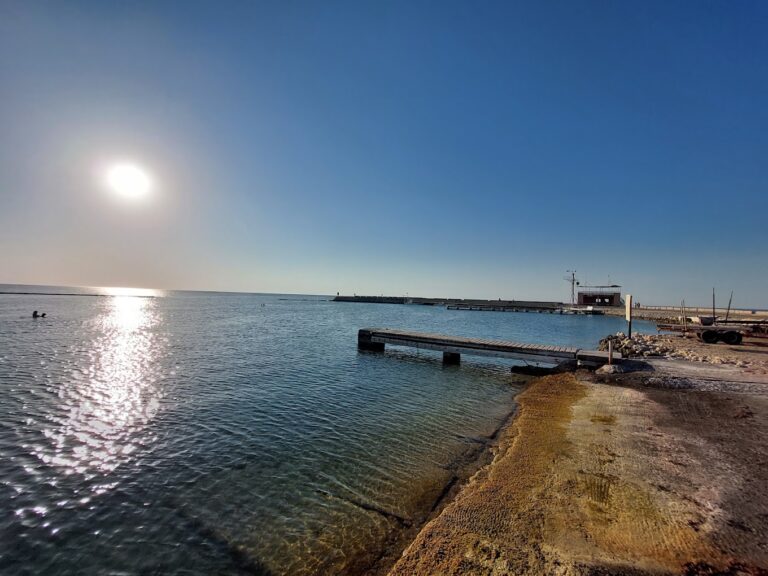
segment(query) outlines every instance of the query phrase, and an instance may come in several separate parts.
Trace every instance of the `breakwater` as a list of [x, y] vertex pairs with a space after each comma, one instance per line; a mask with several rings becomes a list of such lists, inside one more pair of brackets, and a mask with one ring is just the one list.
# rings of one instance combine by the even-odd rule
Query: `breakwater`
[[333, 302], [364, 303], [405, 304], [418, 305], [456, 307], [460, 309], [482, 310], [486, 309], [501, 310], [555, 310], [563, 308], [567, 304], [551, 301], [537, 301], [472, 299], [411, 297], [405, 296], [364, 296], [360, 295], [346, 296], [339, 295], [333, 298]]
[[[588, 307], [571, 305], [567, 303], [550, 301], [468, 299], [446, 298], [434, 298], [399, 296], [376, 296], [354, 295], [350, 296], [338, 295], [331, 301], [350, 303], [404, 304], [431, 306], [442, 306], [454, 310], [479, 311], [577, 313], [586, 313]], [[645, 306], [632, 308], [634, 319], [657, 322], [676, 323], [680, 321], [681, 308], [673, 306]], [[768, 311], [759, 309], [734, 309], [716, 308], [716, 314], [720, 320], [727, 316], [734, 320], [768, 321]], [[603, 314], [611, 316], [624, 317], [627, 309], [623, 306], [594, 306], [588, 311], [592, 314]], [[685, 307], [686, 316], [711, 315], [711, 308], [701, 307]]]

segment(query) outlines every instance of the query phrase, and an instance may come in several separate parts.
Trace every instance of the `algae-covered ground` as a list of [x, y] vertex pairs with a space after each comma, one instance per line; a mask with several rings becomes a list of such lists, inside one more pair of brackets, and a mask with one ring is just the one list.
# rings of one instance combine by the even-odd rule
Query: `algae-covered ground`
[[768, 384], [737, 391], [652, 388], [647, 374], [601, 377], [581, 372], [540, 377], [518, 396], [519, 410], [516, 418], [499, 442], [493, 463], [481, 470], [436, 519], [426, 525], [393, 568], [391, 575], [447, 574], [768, 574]]

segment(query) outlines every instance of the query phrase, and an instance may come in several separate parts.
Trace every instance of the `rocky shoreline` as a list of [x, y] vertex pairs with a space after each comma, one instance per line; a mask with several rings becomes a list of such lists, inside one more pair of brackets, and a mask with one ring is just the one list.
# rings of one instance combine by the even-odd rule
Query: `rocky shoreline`
[[607, 352], [610, 342], [614, 351], [621, 353], [624, 358], [653, 358], [680, 359], [717, 365], [732, 365], [742, 368], [768, 370], [768, 360], [744, 350], [737, 346], [714, 345], [701, 343], [693, 338], [686, 338], [679, 335], [648, 335], [638, 334], [629, 339], [622, 331], [601, 340], [598, 349]]

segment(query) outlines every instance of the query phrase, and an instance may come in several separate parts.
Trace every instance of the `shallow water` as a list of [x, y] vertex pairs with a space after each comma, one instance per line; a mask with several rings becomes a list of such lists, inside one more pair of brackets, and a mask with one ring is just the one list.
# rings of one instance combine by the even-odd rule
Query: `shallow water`
[[[490, 434], [513, 408], [517, 388], [508, 374], [509, 361], [465, 358], [461, 367], [443, 367], [438, 353], [410, 350], [360, 354], [356, 348], [356, 329], [366, 326], [394, 327], [460, 335], [594, 347], [600, 337], [625, 327], [619, 318], [453, 311], [438, 307], [335, 303], [316, 297], [172, 292], [149, 298], [124, 293], [107, 297], [0, 295], [0, 573], [162, 573], [206, 574], [215, 573], [334, 574], [364, 567], [399, 527], [431, 505], [453, 473], [452, 464], [476, 437]], [[0, 286], [0, 290], [35, 291], [41, 288]], [[31, 310], [47, 311], [48, 318], [32, 320]], [[650, 330], [650, 324], [637, 322], [637, 330]]]

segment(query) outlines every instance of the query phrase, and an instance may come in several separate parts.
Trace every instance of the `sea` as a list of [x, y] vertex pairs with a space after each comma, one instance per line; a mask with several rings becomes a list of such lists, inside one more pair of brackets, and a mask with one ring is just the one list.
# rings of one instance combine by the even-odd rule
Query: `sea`
[[[455, 467], [468, 450], [489, 437], [510, 417], [523, 384], [509, 371], [514, 361], [463, 356], [461, 366], [443, 366], [439, 352], [389, 348], [383, 353], [357, 351], [358, 328], [387, 327], [477, 337], [595, 348], [600, 338], [626, 328], [621, 317], [458, 311], [437, 306], [337, 303], [327, 296], [256, 294], [0, 285], [0, 574], [232, 574], [319, 575], [364, 573], [391, 547], [399, 532], [425, 516], [455, 476]], [[638, 332], [655, 332], [653, 324], [636, 320], [633, 327]], [[47, 316], [32, 319], [34, 309]]]

